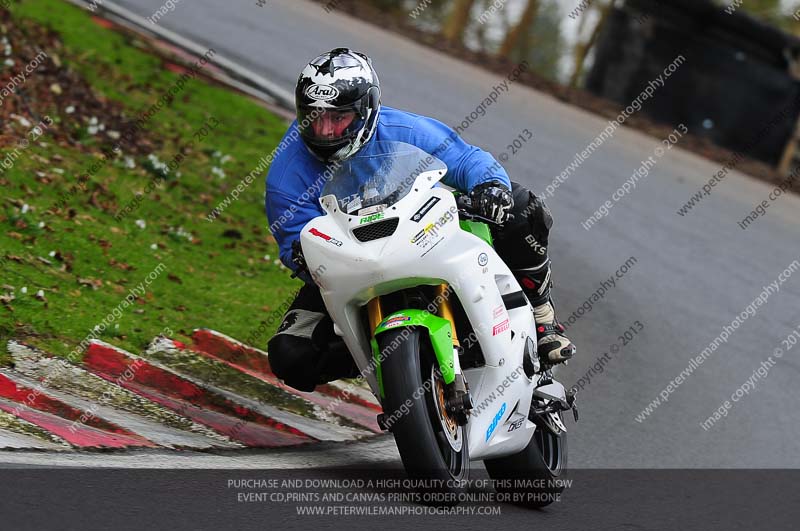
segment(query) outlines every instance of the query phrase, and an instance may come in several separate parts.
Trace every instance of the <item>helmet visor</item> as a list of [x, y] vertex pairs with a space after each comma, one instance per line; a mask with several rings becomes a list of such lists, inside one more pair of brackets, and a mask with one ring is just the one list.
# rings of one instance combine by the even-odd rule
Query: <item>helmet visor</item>
[[311, 107], [301, 107], [298, 111], [297, 117], [299, 129], [305, 140], [319, 146], [334, 146], [345, 140], [355, 137], [364, 126], [365, 121], [361, 114], [356, 109], [356, 105], [346, 107], [329, 108]]

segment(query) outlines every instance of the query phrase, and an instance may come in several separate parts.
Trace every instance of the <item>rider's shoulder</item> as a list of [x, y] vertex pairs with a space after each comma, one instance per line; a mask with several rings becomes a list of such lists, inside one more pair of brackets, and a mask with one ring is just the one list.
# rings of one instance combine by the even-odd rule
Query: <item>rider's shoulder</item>
[[420, 119], [424, 118], [423, 116], [412, 112], [382, 105], [381, 108], [379, 122], [381, 126], [391, 128], [396, 127], [412, 129]]

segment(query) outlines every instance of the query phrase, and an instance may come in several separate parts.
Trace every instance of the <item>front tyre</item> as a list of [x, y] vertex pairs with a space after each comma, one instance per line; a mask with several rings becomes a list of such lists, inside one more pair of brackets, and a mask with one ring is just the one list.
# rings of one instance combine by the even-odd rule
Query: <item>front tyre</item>
[[430, 497], [431, 501], [440, 501], [446, 504], [457, 503], [459, 495], [466, 491], [469, 468], [469, 457], [465, 426], [459, 426], [454, 418], [445, 409], [445, 384], [441, 376], [425, 329], [406, 327], [384, 332], [377, 337], [381, 357], [381, 375], [384, 392], [384, 411], [387, 425], [393, 434], [404, 466], [409, 476], [420, 481], [422, 491], [433, 491], [450, 495]]

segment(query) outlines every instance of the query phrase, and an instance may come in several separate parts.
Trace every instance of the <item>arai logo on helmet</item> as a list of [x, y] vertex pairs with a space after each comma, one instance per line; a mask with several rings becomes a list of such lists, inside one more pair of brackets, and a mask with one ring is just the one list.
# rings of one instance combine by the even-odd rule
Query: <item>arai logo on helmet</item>
[[319, 101], [327, 101], [335, 98], [339, 95], [339, 91], [336, 87], [329, 85], [315, 84], [310, 86], [306, 90], [306, 95], [312, 99]]

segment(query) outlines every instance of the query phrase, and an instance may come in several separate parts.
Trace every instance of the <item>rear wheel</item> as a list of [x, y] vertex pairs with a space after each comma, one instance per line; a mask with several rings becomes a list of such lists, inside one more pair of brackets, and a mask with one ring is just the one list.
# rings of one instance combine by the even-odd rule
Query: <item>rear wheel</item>
[[539, 417], [531, 413], [528, 418], [538, 425], [528, 445], [520, 452], [505, 457], [485, 460], [484, 464], [490, 477], [495, 481], [495, 487], [498, 492], [509, 494], [508, 500], [517, 505], [528, 507], [543, 507], [559, 500], [564, 487], [563, 481], [567, 470], [567, 434], [564, 427], [562, 414], [558, 412]]
[[386, 423], [393, 434], [405, 469], [411, 478], [420, 480], [421, 490], [449, 493], [449, 496], [431, 496], [428, 500], [451, 504], [456, 504], [460, 493], [465, 492], [469, 469], [469, 458], [465, 427], [458, 424], [445, 408], [445, 384], [439, 372], [436, 360], [424, 329], [407, 327], [382, 333], [378, 338], [381, 353], [387, 353], [386, 359], [381, 362], [381, 374], [385, 396], [384, 405]]

